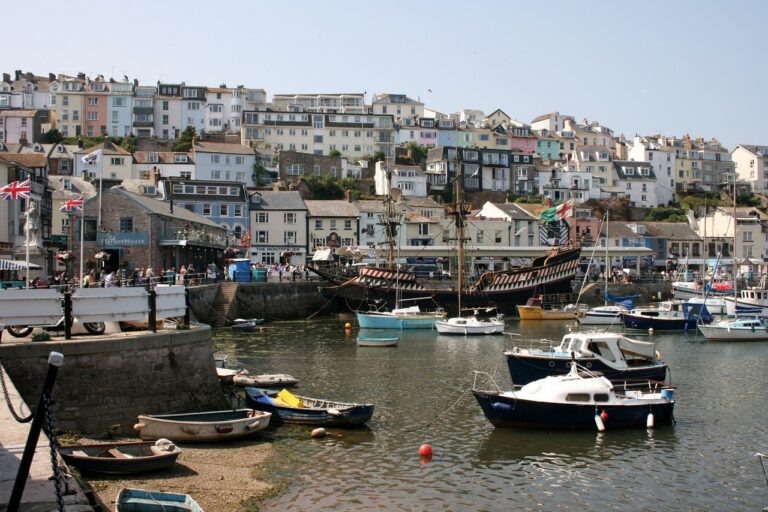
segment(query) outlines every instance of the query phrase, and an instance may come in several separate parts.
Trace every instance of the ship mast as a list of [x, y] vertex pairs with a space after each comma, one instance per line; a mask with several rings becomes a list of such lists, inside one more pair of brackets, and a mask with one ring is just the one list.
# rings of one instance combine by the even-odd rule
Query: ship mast
[[459, 148], [456, 146], [454, 189], [454, 199], [452, 204], [447, 207], [447, 213], [454, 217], [454, 223], [456, 228], [457, 266], [458, 271], [457, 282], [458, 304], [458, 316], [461, 317], [461, 298], [463, 290], [464, 254], [464, 243], [467, 239], [464, 232], [466, 219], [466, 215], [471, 212], [471, 205], [465, 202], [463, 192], [463, 171], [459, 154]]
[[386, 177], [386, 196], [384, 200], [385, 210], [384, 214], [380, 218], [379, 225], [383, 225], [385, 230], [387, 249], [387, 265], [389, 269], [394, 269], [394, 259], [397, 231], [399, 221], [395, 212], [394, 201], [391, 193], [392, 175], [392, 171], [386, 158], [384, 162]]

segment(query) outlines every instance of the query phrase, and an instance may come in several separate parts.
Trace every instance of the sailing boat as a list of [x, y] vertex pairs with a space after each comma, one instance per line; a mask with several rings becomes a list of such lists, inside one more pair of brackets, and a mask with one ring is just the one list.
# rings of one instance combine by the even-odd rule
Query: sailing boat
[[[698, 329], [707, 340], [750, 341], [768, 341], [768, 321], [764, 318], [758, 318], [764, 309], [757, 302], [744, 302], [738, 299], [738, 280], [734, 278], [733, 298], [726, 298], [726, 307], [729, 313], [735, 315], [731, 318], [726, 319], [707, 325], [699, 325]], [[734, 175], [733, 199], [734, 198], [732, 217], [734, 226], [733, 275], [737, 272], [738, 261], [736, 248], [738, 224], [736, 214], [736, 179]], [[753, 289], [742, 292], [742, 297], [753, 298], [768, 293], [764, 288], [757, 290]]]
[[606, 210], [604, 221], [605, 225], [605, 255], [604, 274], [605, 278], [604, 285], [604, 305], [589, 309], [584, 314], [579, 316], [577, 319], [580, 324], [589, 326], [594, 325], [623, 326], [621, 319], [621, 314], [630, 311], [634, 306], [631, 300], [624, 300], [612, 305], [608, 305], [608, 289], [609, 271], [611, 267], [608, 253], [609, 245], [608, 231], [609, 223], [609, 212]]
[[435, 327], [440, 334], [500, 334], [504, 331], [505, 325], [501, 314], [492, 317], [482, 316], [479, 308], [473, 310], [474, 315], [462, 316], [462, 294], [464, 290], [463, 278], [464, 268], [464, 244], [466, 240], [464, 232], [467, 214], [471, 212], [471, 205], [464, 201], [463, 190], [463, 171], [458, 162], [458, 150], [457, 152], [457, 163], [454, 181], [454, 203], [446, 209], [448, 214], [454, 217], [454, 222], [456, 230], [457, 264], [457, 293], [458, 316], [435, 322]]
[[[418, 305], [403, 307], [402, 289], [397, 285], [396, 290], [395, 308], [390, 311], [383, 309], [386, 303], [379, 306], [375, 303], [370, 303], [371, 310], [365, 312], [361, 311], [356, 312], [358, 324], [361, 328], [384, 329], [433, 329], [436, 320], [445, 319], [446, 313], [441, 307], [432, 312], [422, 312]], [[394, 268], [394, 256], [395, 238], [400, 221], [395, 212], [390, 190], [391, 182], [391, 171], [387, 169], [388, 191], [385, 201], [385, 211], [380, 220], [386, 231], [388, 251], [388, 268]], [[398, 262], [395, 279], [399, 285], [400, 271]], [[421, 299], [408, 299], [412, 301]]]

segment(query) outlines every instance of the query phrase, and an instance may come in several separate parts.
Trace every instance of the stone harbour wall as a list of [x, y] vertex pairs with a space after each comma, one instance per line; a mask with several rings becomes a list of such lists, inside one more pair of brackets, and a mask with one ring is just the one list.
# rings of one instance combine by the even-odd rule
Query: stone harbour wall
[[64, 354], [64, 364], [59, 368], [53, 392], [55, 429], [97, 436], [134, 434], [133, 427], [139, 414], [166, 414], [227, 409], [229, 405], [216, 375], [210, 326], [194, 326], [186, 331], [167, 330], [155, 332], [125, 333], [104, 337], [59, 341], [0, 344], [0, 358], [6, 371], [27, 404], [37, 404], [47, 368], [48, 355], [53, 350]]
[[284, 282], [280, 283], [239, 283], [238, 290], [233, 307], [236, 312], [236, 317], [255, 317], [264, 318], [269, 321], [274, 320], [302, 320], [322, 309], [319, 314], [332, 314], [336, 312], [335, 302], [330, 302], [319, 293], [318, 286], [322, 283], [316, 282]]

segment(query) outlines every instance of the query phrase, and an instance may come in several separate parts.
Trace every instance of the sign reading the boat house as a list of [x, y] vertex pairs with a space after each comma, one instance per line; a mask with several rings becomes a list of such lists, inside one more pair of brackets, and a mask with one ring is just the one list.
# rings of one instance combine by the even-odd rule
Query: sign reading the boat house
[[100, 247], [107, 248], [123, 248], [130, 247], [147, 246], [149, 242], [149, 237], [147, 232], [116, 232], [112, 233], [102, 232], [98, 232], [97, 241]]

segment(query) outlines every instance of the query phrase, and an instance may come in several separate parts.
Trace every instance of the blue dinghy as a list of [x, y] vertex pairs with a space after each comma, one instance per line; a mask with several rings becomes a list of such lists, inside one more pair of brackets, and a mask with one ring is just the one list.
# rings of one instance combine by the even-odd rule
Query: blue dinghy
[[272, 420], [289, 423], [304, 424], [317, 426], [348, 427], [362, 426], [373, 416], [374, 404], [361, 404], [340, 402], [322, 399], [311, 398], [299, 395], [295, 395], [284, 389], [279, 392], [260, 388], [246, 387], [245, 392], [246, 402], [250, 408], [272, 413]]
[[124, 488], [118, 493], [115, 505], [115, 512], [204, 512], [198, 503], [188, 495], [167, 492], [149, 491], [140, 489]]

